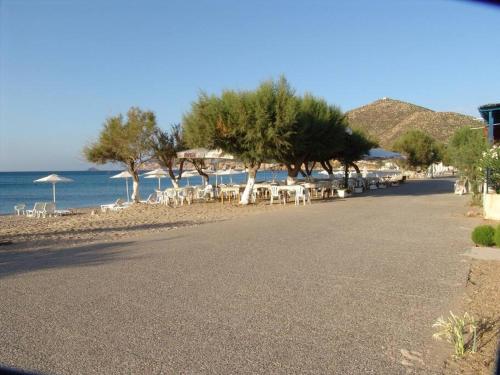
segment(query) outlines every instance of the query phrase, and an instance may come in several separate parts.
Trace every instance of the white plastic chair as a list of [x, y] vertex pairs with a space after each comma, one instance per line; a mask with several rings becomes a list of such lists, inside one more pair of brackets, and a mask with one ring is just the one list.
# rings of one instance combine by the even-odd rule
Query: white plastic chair
[[214, 192], [213, 186], [211, 185], [207, 185], [203, 190], [203, 198], [206, 199], [213, 199], [215, 195]]
[[271, 185], [270, 190], [271, 194], [270, 201], [271, 206], [276, 198], [277, 198], [279, 203], [281, 203], [281, 200], [283, 200], [283, 204], [286, 204], [286, 201], [282, 195], [280, 191], [280, 187], [277, 185]]
[[295, 205], [300, 205], [300, 201], [302, 198], [303, 204], [304, 205], [306, 205], [306, 200], [310, 205], [311, 203], [311, 201], [310, 196], [308, 191], [305, 187], [301, 186], [297, 186], [295, 190]]
[[55, 216], [55, 204], [52, 202], [47, 202], [43, 210], [39, 212], [39, 216], [41, 216], [44, 218], [48, 216]]
[[164, 193], [165, 195], [166, 200], [166, 204], [172, 203], [174, 207], [177, 206], [178, 202], [178, 196], [176, 190], [173, 188], [168, 188], [170, 189], [166, 189]]
[[25, 215], [26, 204], [22, 203], [14, 206], [14, 210], [15, 210], [18, 216], [21, 215]]
[[188, 205], [191, 204], [190, 193], [190, 189], [184, 188], [182, 189], [177, 190], [177, 197], [180, 202], [180, 205], [183, 206], [185, 200], [186, 202], [187, 200]]
[[34, 204], [34, 208], [31, 210], [26, 210], [26, 216], [31, 217], [39, 217], [41, 212], [43, 212], [45, 208], [46, 203], [44, 202], [37, 202]]

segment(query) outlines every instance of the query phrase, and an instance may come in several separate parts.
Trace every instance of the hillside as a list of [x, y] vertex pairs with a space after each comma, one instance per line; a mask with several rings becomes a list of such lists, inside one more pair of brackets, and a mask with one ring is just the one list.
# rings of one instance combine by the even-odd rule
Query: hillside
[[463, 126], [481, 126], [485, 124], [477, 120], [474, 117], [452, 112], [436, 112], [426, 108], [402, 101], [386, 98], [384, 98], [367, 105], [351, 110], [346, 113], [349, 120], [350, 127], [354, 129], [360, 129], [378, 141], [381, 147], [390, 148], [393, 143], [396, 139], [407, 131], [413, 129], [419, 129], [428, 133], [440, 141], [447, 142], [455, 130]]

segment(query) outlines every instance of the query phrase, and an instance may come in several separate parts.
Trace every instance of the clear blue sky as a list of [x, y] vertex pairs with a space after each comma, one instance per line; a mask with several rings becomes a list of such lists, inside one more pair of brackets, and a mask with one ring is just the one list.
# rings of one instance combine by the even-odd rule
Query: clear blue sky
[[202, 1], [0, 0], [0, 171], [31, 170], [67, 170], [88, 168], [81, 155], [82, 146], [96, 138], [106, 117], [127, 111], [131, 105], [155, 111], [160, 125], [165, 128], [181, 119], [201, 90], [216, 93], [225, 88], [245, 89], [254, 87], [263, 80], [285, 74], [298, 93], [309, 91], [347, 110], [363, 105], [385, 96], [407, 101], [440, 111], [456, 111], [478, 117], [477, 105], [500, 101], [500, 9], [478, 3], [451, 0], [335, 1], [218, 0]]

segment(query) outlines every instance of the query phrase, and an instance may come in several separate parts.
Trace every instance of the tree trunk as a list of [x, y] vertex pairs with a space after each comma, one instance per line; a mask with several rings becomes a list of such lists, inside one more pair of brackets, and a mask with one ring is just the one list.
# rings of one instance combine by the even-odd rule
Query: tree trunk
[[131, 172], [133, 180], [133, 190], [132, 195], [131, 197], [133, 202], [138, 203], [139, 203], [140, 199], [139, 190], [139, 179], [138, 172], [136, 171], [132, 171], [134, 172]]
[[243, 205], [248, 205], [250, 201], [250, 197], [252, 196], [253, 188], [255, 181], [257, 172], [260, 166], [260, 162], [259, 164], [249, 166], [248, 169], [248, 177], [246, 186], [239, 203]]
[[173, 171], [173, 159], [167, 166], [169, 174], [172, 184], [174, 188], [179, 188], [179, 182], [181, 178], [183, 171], [184, 160], [181, 160], [180, 164], [179, 165], [179, 171], [177, 177]]
[[358, 175], [358, 178], [361, 174], [361, 172], [359, 168], [355, 163], [351, 163], [351, 166], [353, 166], [355, 170]]
[[344, 165], [344, 184], [346, 189], [348, 188], [349, 170], [349, 165], [350, 164], [346, 163]]
[[300, 172], [300, 168], [302, 163], [296, 163], [292, 164], [285, 164], [287, 168], [288, 173], [287, 180], [287, 185], [292, 185], [296, 184], [298, 173]]
[[324, 170], [328, 172], [329, 179], [332, 180], [334, 179], [333, 168], [333, 166], [329, 163], [331, 162], [327, 160], [325, 161], [321, 161], [320, 163]]
[[203, 159], [192, 159], [191, 162], [197, 171], [203, 179], [203, 185], [208, 185], [209, 181], [209, 176], [204, 172], [203, 171], [203, 167], [205, 167]]
[[[316, 164], [316, 161], [311, 162], [311, 164], [310, 166], [310, 162], [306, 161], [304, 162], [304, 166], [305, 172], [304, 176], [305, 178], [307, 174], [307, 177], [311, 176], [314, 168]], [[301, 173], [303, 173], [302, 171], [301, 169]]]

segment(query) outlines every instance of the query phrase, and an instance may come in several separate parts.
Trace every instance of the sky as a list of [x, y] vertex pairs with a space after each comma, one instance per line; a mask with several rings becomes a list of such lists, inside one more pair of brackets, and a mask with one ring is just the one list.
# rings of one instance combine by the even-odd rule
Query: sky
[[132, 106], [154, 111], [159, 125], [166, 129], [181, 120], [201, 91], [218, 94], [224, 89], [253, 89], [261, 82], [284, 74], [299, 94], [306, 92], [322, 97], [346, 111], [385, 97], [403, 100], [439, 111], [454, 111], [478, 117], [477, 107], [482, 104], [500, 101], [500, 40], [500, 9], [482, 3], [454, 0], [406, 0], [380, 1], [254, 0], [250, 1], [216, 0], [120, 1], [104, 0], [0, 0], [0, 171], [39, 171], [82, 170], [92, 166], [82, 157], [82, 148], [97, 138], [106, 117], [124, 113]]

